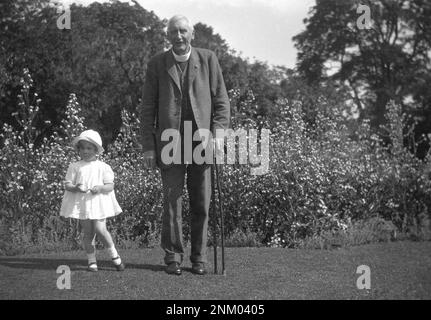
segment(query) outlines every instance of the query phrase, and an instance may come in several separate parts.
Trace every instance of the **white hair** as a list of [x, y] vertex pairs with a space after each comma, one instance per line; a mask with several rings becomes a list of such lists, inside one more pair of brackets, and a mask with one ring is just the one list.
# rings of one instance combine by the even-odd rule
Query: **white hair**
[[193, 24], [191, 20], [185, 16], [180, 14], [177, 14], [175, 15], [169, 19], [167, 24], [166, 31], [169, 27], [169, 25], [175, 21], [180, 20], [185, 20], [193, 32], [194, 29]]

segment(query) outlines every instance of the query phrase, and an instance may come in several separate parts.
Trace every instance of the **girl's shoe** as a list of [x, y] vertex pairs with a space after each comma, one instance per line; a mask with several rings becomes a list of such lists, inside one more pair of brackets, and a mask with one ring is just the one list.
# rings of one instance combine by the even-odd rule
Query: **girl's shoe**
[[96, 262], [91, 262], [93, 263], [89, 263], [87, 269], [87, 271], [93, 272], [97, 272], [98, 270]]
[[112, 260], [117, 271], [123, 271], [125, 270], [125, 266], [123, 262], [119, 263], [121, 264], [117, 264], [113, 261], [121, 258], [120, 257], [119, 255], [118, 257], [114, 258], [112, 258]]

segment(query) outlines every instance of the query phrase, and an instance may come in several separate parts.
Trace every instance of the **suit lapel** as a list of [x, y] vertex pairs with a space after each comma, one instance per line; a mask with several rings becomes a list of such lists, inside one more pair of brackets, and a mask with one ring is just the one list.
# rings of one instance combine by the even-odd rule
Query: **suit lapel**
[[181, 92], [181, 88], [180, 81], [174, 58], [172, 53], [170, 49], [166, 54], [166, 69], [168, 73], [176, 85], [180, 92]]
[[197, 72], [199, 68], [199, 59], [195, 49], [192, 46], [191, 51], [190, 58], [189, 62], [188, 81], [189, 88], [191, 88], [192, 83], [196, 76]]

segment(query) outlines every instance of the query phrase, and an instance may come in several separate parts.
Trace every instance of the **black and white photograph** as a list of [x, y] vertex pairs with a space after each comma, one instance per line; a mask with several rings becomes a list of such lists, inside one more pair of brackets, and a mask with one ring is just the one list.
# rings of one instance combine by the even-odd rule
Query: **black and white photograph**
[[295, 300], [431, 300], [431, 2], [426, 0], [49, 0], [1, 0], [0, 13], [0, 300], [123, 300], [147, 302], [159, 319], [230, 317], [260, 318], [286, 311], [284, 302]]

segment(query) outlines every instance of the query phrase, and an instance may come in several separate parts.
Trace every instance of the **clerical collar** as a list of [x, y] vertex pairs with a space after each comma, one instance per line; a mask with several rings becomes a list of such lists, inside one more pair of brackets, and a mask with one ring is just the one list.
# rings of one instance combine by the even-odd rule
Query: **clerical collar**
[[176, 61], [179, 62], [185, 62], [189, 60], [192, 48], [191, 47], [190, 45], [190, 49], [187, 54], [181, 55], [177, 55], [172, 48], [172, 51], [173, 55]]

